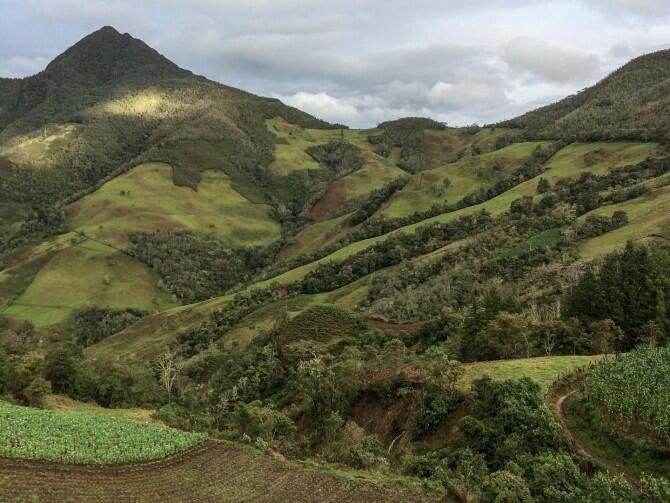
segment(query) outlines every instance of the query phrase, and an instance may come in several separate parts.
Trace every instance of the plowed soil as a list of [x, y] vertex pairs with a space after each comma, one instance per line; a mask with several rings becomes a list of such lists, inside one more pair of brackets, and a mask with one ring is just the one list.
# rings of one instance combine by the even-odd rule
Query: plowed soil
[[243, 448], [221, 442], [211, 441], [184, 454], [154, 463], [104, 467], [98, 466], [68, 465], [0, 459], [0, 502], [200, 502], [316, 502], [320, 503], [339, 502], [425, 502], [438, 500], [407, 492], [389, 490], [364, 481], [351, 480], [301, 468], [268, 457], [257, 455]]

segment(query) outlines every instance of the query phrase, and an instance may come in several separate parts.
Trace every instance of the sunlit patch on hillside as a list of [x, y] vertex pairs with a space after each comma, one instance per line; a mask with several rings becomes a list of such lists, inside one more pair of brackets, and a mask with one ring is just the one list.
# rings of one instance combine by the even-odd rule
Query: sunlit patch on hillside
[[103, 185], [100, 189], [78, 201], [68, 208], [68, 220], [72, 228], [83, 231], [86, 235], [116, 246], [125, 246], [128, 242], [128, 235], [133, 232], [193, 230], [205, 234], [211, 233], [228, 240], [232, 245], [246, 246], [268, 244], [280, 236], [280, 224], [271, 218], [271, 208], [267, 205], [252, 203], [233, 188], [227, 176], [221, 172], [209, 170], [203, 173], [197, 192], [189, 187], [179, 187], [174, 185], [170, 166], [162, 163], [148, 163], [136, 167], [129, 172]]
[[60, 149], [65, 147], [78, 136], [78, 126], [74, 124], [63, 124], [61, 125], [47, 125], [28, 134], [17, 137], [0, 148], [0, 157], [6, 158], [17, 166], [34, 165], [50, 166], [53, 162], [54, 155]]
[[138, 117], [140, 116], [157, 119], [170, 117], [184, 110], [186, 106], [179, 101], [171, 98], [167, 95], [157, 90], [147, 89], [116, 99], [107, 102], [102, 105], [102, 111], [107, 114], [130, 117]]

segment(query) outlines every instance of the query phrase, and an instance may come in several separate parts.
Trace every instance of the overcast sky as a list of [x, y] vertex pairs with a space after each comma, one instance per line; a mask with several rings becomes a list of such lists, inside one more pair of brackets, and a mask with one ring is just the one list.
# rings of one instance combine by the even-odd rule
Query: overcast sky
[[410, 115], [430, 116], [454, 125], [494, 122], [561, 98], [591, 84], [639, 54], [670, 47], [670, 0], [329, 0], [0, 0], [0, 77], [20, 77], [38, 72], [55, 56], [87, 34], [107, 24], [141, 39], [181, 66], [209, 78], [262, 95], [273, 96], [327, 120], [360, 127], [371, 126], [380, 121]]

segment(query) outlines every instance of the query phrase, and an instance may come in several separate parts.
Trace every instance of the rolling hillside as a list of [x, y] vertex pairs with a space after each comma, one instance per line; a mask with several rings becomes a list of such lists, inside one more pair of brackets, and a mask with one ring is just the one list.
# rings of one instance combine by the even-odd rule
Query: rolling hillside
[[[595, 491], [584, 460], [565, 443], [540, 397], [555, 378], [612, 353], [626, 353], [640, 344], [664, 344], [670, 331], [670, 154], [667, 143], [668, 52], [644, 55], [578, 95], [495, 126], [454, 128], [427, 118], [403, 118], [360, 130], [329, 124], [284, 104], [207, 80], [178, 67], [140, 41], [107, 27], [84, 38], [32, 78], [0, 81], [0, 394], [34, 406], [52, 392], [106, 407], [156, 409], [156, 416], [173, 428], [203, 432], [282, 457], [332, 465], [345, 479], [260, 457], [244, 448], [214, 441], [181, 457], [113, 472], [0, 460], [0, 492], [31, 473], [42, 474], [48, 496], [58, 499], [66, 489], [57, 474], [65, 471], [77, 490], [106, 499], [117, 489], [144, 499], [162, 498], [166, 479], [184, 477], [183, 493], [202, 500], [224, 497], [265, 501], [299, 488], [299, 502], [321, 497], [312, 484], [328, 487], [332, 498], [402, 499], [404, 493], [353, 480], [350, 468], [383, 483], [421, 479], [420, 485], [462, 501], [473, 501], [500, 486], [521, 485], [536, 498], [545, 486], [533, 465], [572, 474], [570, 498], [557, 491], [556, 500], [587, 498]], [[7, 416], [23, 416], [17, 405], [5, 406]], [[261, 480], [275, 476], [270, 497]], [[36, 423], [60, 417], [36, 412]], [[136, 486], [137, 473], [149, 480], [147, 487]], [[25, 483], [19, 496], [32, 496]], [[477, 473], [473, 483], [463, 473]]]

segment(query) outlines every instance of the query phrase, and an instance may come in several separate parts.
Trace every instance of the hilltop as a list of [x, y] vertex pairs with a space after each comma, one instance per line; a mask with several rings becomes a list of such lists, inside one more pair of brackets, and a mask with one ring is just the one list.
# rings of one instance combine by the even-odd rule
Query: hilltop
[[663, 50], [636, 58], [596, 84], [558, 102], [527, 113], [511, 120], [502, 122], [500, 126], [523, 128], [530, 136], [575, 139], [583, 141], [606, 140], [667, 140], [670, 129], [666, 118], [670, 104], [670, 50]]

